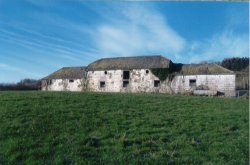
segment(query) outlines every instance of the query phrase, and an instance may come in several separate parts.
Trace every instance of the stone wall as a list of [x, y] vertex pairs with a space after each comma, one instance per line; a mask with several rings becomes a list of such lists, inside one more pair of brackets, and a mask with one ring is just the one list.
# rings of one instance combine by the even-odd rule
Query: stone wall
[[83, 91], [84, 89], [84, 84], [85, 80], [83, 79], [74, 79], [71, 83], [69, 79], [53, 79], [51, 80], [43, 80], [42, 83], [42, 90], [53, 91]]
[[198, 86], [203, 85], [208, 87], [210, 91], [211, 90], [218, 91], [223, 93], [227, 96], [235, 96], [235, 75], [186, 75], [180, 76], [182, 75], [178, 76], [175, 76], [171, 83], [171, 88], [173, 89], [174, 93], [183, 93], [191, 91], [195, 89], [195, 87], [191, 87], [190, 84], [190, 80], [196, 80], [196, 86]]
[[[84, 91], [107, 92], [148, 92], [171, 93], [186, 93], [191, 92], [196, 89], [196, 87], [201, 85], [206, 86], [213, 91], [218, 91], [227, 96], [235, 96], [235, 75], [176, 75], [170, 83], [167, 79], [166, 81], [161, 81], [159, 86], [155, 87], [155, 81], [160, 80], [148, 69], [134, 69], [129, 71], [129, 79], [126, 80], [130, 82], [125, 88], [123, 84], [124, 79], [123, 74], [123, 70], [94, 71], [88, 71], [87, 79], [75, 79], [74, 82], [70, 82], [69, 79], [57, 79], [51, 80], [51, 84], [47, 81], [43, 80], [42, 90], [57, 91]], [[190, 80], [195, 82], [195, 86], [190, 86]]]
[[[168, 87], [166, 82], [161, 82], [161, 83], [160, 87], [154, 87], [154, 81], [160, 79], [153, 75], [149, 69], [132, 69], [134, 70], [129, 70], [130, 74], [130, 78], [128, 79], [129, 83], [127, 87], [123, 87], [123, 70], [109, 70], [105, 72], [106, 71], [90, 71], [89, 70], [87, 80], [88, 78], [88, 88], [90, 91], [107, 92], [161, 92], [166, 93], [172, 91]], [[105, 86], [101, 87], [100, 81], [101, 82], [105, 82]]]
[[[97, 91], [102, 92], [100, 91], [116, 92], [120, 92], [122, 80], [122, 71], [120, 70], [114, 70], [110, 71], [107, 71], [107, 74], [105, 74], [105, 71], [88, 71], [87, 77], [88, 81], [88, 90], [91, 91]], [[100, 81], [105, 82], [105, 87], [100, 87]]]

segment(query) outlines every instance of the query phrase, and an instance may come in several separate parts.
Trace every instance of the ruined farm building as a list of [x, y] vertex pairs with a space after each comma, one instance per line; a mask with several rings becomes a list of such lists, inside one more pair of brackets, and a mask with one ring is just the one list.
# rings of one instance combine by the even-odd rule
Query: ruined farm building
[[83, 91], [106, 92], [148, 92], [171, 93], [189, 93], [213, 95], [219, 94], [227, 96], [235, 96], [235, 73], [216, 64], [175, 64], [170, 60], [162, 56], [139, 56], [137, 57], [128, 57], [106, 58], [100, 59], [91, 63], [86, 67], [66, 67], [61, 69], [42, 79], [42, 90], [57, 91]]
[[42, 90], [49, 91], [82, 91], [83, 88], [86, 82], [86, 76], [87, 72], [86, 71], [86, 67], [64, 67], [55, 72], [42, 79]]

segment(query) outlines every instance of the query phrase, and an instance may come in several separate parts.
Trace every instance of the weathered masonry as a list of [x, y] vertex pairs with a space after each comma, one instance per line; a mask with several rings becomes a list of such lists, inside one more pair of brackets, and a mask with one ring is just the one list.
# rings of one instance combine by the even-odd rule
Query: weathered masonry
[[86, 87], [86, 76], [87, 72], [86, 71], [86, 67], [65, 67], [57, 71], [42, 79], [42, 90], [53, 91], [83, 91]]
[[[151, 56], [147, 57], [130, 57], [102, 59], [91, 63], [88, 67], [88, 73], [87, 77], [88, 81], [88, 87], [90, 91], [95, 91], [118, 92], [169, 92], [168, 87], [164, 83], [160, 85], [160, 79], [153, 74], [150, 69], [157, 68], [161, 68], [168, 69], [170, 64], [170, 60], [160, 56]], [[101, 86], [101, 82], [106, 85]]]
[[71, 91], [83, 91], [106, 92], [148, 92], [171, 93], [192, 93], [200, 95], [216, 95], [235, 96], [235, 73], [216, 64], [175, 64], [170, 60], [161, 56], [139, 56], [137, 57], [103, 58], [92, 63], [85, 67], [71, 67], [63, 68], [42, 79], [42, 90]]

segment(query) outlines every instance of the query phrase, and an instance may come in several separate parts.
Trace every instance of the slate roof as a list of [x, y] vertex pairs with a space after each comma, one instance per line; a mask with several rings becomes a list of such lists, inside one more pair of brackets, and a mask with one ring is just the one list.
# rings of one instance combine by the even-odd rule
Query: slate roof
[[[123, 70], [136, 69], [142, 69], [165, 68], [169, 68], [172, 62], [168, 59], [164, 57], [160, 56], [138, 56], [136, 57], [126, 57], [108, 58], [104, 58], [96, 61], [88, 65], [88, 67], [64, 67], [46, 77], [42, 78], [43, 79], [77, 79], [86, 78], [87, 72], [87, 71], [104, 70], [115, 70], [119, 69]], [[219, 65], [215, 64], [173, 64], [175, 74], [180, 75], [190, 75], [213, 74], [235, 74], [234, 72], [227, 69]]]
[[175, 64], [175, 71], [177, 74], [186, 75], [191, 75], [208, 74], [234, 74], [234, 72], [223, 67], [217, 64]]
[[169, 66], [171, 61], [168, 59], [162, 56], [138, 56], [134, 57], [122, 57], [110, 58], [106, 58], [100, 59], [88, 65], [88, 70], [92, 71], [99, 70], [115, 70], [122, 69], [120, 70], [139, 69], [143, 69], [162, 68], [168, 68]]
[[60, 69], [46, 77], [42, 78], [43, 79], [77, 79], [86, 78], [86, 73], [87, 75], [86, 68], [87, 67], [64, 67]]

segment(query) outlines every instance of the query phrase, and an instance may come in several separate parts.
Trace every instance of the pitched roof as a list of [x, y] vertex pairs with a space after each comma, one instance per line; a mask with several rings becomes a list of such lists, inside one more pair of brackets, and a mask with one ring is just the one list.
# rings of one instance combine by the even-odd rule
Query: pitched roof
[[177, 74], [189, 75], [206, 74], [234, 74], [234, 72], [223, 67], [217, 64], [175, 64], [177, 69], [176, 70]]
[[124, 70], [131, 69], [145, 69], [150, 68], [148, 69], [155, 68], [168, 68], [170, 64], [171, 61], [168, 59], [164, 57], [160, 56], [137, 56], [135, 57], [122, 57], [110, 58], [106, 58], [100, 59], [88, 65], [88, 70], [115, 70], [120, 69]]
[[43, 79], [76, 79], [85, 78], [86, 76], [86, 67], [64, 67], [60, 69], [46, 77], [42, 78]]

